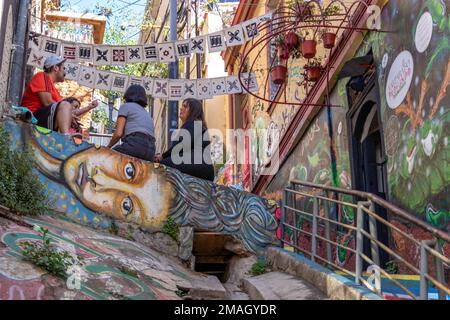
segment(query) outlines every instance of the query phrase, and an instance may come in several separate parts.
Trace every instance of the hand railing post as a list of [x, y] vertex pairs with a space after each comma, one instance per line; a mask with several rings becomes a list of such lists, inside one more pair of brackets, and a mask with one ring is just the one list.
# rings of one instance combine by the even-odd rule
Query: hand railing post
[[[294, 229], [293, 230], [293, 240], [295, 245], [293, 250], [295, 251], [293, 252], [298, 252], [297, 246], [299, 246], [298, 239], [298, 231]], [[292, 206], [296, 211], [297, 207], [296, 194], [294, 193], [291, 194], [292, 204]], [[298, 213], [295, 211], [292, 212], [293, 216], [293, 223], [294, 227], [298, 228], [297, 223]], [[295, 184], [291, 182], [291, 188], [292, 190], [296, 190], [296, 186]]]
[[[444, 265], [441, 259], [437, 257], [434, 257], [435, 266], [436, 270], [436, 277], [438, 281], [442, 284], [445, 284], [444, 267]], [[446, 294], [443, 290], [439, 289], [438, 290], [439, 300], [446, 300]], [[438, 252], [442, 252], [441, 247], [438, 240], [436, 240], [435, 249]]]
[[[331, 231], [330, 222], [327, 220], [325, 220], [325, 238], [329, 241], [331, 241]], [[325, 218], [327, 219], [331, 219], [330, 214], [330, 205], [329, 201], [325, 200], [323, 202], [325, 213]], [[332, 250], [331, 243], [327, 242], [326, 245], [327, 262], [331, 263], [332, 259]], [[324, 195], [327, 199], [328, 197], [328, 193], [326, 192], [325, 191]]]
[[[380, 265], [379, 252], [379, 248], [376, 242], [372, 240], [371, 241], [371, 248], [372, 260], [376, 265], [381, 267]], [[378, 240], [378, 236], [377, 229], [376, 220], [372, 215], [368, 215], [369, 217], [369, 227], [370, 233], [373, 238]], [[372, 201], [369, 201], [368, 204], [370, 203], [369, 208], [370, 212], [376, 215], [374, 203]]]
[[356, 231], [356, 250], [355, 281], [357, 285], [361, 284], [362, 271], [363, 267], [362, 257], [361, 255], [363, 251], [363, 235], [361, 231], [364, 227], [363, 223], [364, 219], [362, 207], [363, 206], [361, 202], [358, 202], [357, 216]]
[[311, 252], [311, 260], [315, 262], [317, 243], [317, 235], [318, 225], [317, 220], [319, 208], [318, 200], [317, 196], [313, 198], [314, 203], [313, 208], [312, 231]]
[[286, 206], [287, 196], [287, 192], [286, 187], [283, 191], [281, 207], [280, 218], [280, 234], [281, 248], [284, 248], [284, 243], [285, 225], [286, 218], [285, 220], [286, 212]]
[[425, 241], [421, 241], [420, 254], [420, 299], [423, 300], [428, 300], [428, 281], [425, 275], [428, 273], [428, 269], [427, 254]]

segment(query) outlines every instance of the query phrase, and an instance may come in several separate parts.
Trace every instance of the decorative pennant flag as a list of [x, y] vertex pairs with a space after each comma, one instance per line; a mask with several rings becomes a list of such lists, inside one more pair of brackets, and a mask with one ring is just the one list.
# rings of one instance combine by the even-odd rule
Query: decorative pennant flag
[[78, 44], [77, 47], [77, 58], [79, 61], [92, 62], [93, 60], [93, 55], [94, 49], [92, 45]]
[[226, 93], [229, 94], [233, 94], [242, 93], [242, 87], [240, 82], [238, 76], [228, 76], [226, 79]]
[[256, 23], [261, 23], [269, 21], [271, 21], [273, 17], [273, 12], [270, 12], [265, 15], [255, 18], [255, 20], [258, 22]]
[[98, 71], [96, 75], [95, 83], [95, 87], [96, 89], [105, 90], [110, 90], [112, 85], [113, 75], [111, 72]]
[[158, 51], [160, 62], [174, 62], [176, 61], [175, 54], [174, 43], [170, 42], [166, 42], [168, 43], [164, 43], [158, 44]]
[[41, 43], [42, 35], [39, 34], [34, 32], [30, 32], [28, 38], [29, 42], [28, 44], [29, 48], [37, 48], [37, 49], [41, 48]]
[[175, 42], [176, 54], [177, 57], [180, 58], [190, 58], [191, 53], [190, 48], [190, 40], [182, 40], [184, 41], [179, 41]]
[[244, 32], [245, 37], [247, 41], [248, 41], [255, 37], [259, 35], [258, 28], [258, 22], [257, 20], [258, 18], [254, 19], [253, 19], [243, 22], [242, 25]]
[[61, 41], [55, 40], [47, 37], [43, 37], [41, 45], [42, 46], [41, 49], [45, 52], [50, 54], [59, 55], [60, 53]]
[[183, 99], [184, 80], [169, 80], [169, 100], [174, 101], [178, 101]]
[[153, 92], [153, 97], [156, 98], [168, 98], [168, 92], [169, 94], [168, 87], [168, 80], [159, 79], [155, 79], [154, 81]]
[[211, 81], [208, 79], [201, 79], [197, 80], [197, 98], [200, 99], [208, 99], [212, 98]]
[[63, 43], [62, 46], [62, 55], [66, 60], [70, 62], [74, 62], [74, 63], [78, 61], [77, 56], [77, 47], [75, 43]]
[[147, 45], [143, 47], [144, 54], [143, 52], [143, 61], [146, 62], [158, 62], [159, 60], [157, 46], [155, 45]]
[[95, 82], [96, 70], [92, 68], [84, 66], [82, 66], [79, 75], [78, 81], [77, 81], [80, 85], [85, 86], [90, 88], [94, 88], [95, 86]]
[[192, 37], [190, 45], [191, 53], [197, 53], [201, 54], [205, 53], [206, 43], [206, 36], [201, 36], [193, 38]]
[[143, 86], [145, 90], [147, 95], [151, 95], [153, 94], [153, 90], [154, 80], [150, 78], [143, 78], [142, 81], [142, 86]]
[[245, 88], [247, 88], [248, 91], [253, 92], [257, 92], [259, 89], [258, 83], [256, 78], [256, 74], [253, 72], [251, 73], [243, 73], [241, 76], [241, 78]]
[[186, 80], [183, 85], [183, 99], [192, 98], [197, 98], [197, 81], [195, 80]]
[[123, 47], [114, 47], [110, 50], [112, 50], [111, 65], [125, 65], [127, 61], [126, 58], [127, 54], [126, 53], [127, 48], [122, 46]]
[[142, 82], [143, 82], [142, 78], [136, 77], [134, 77], [130, 76], [130, 80], [129, 81], [128, 86], [134, 85], [138, 85], [142, 86]]
[[111, 65], [111, 48], [106, 46], [102, 46], [100, 47], [94, 47], [94, 66], [102, 66]]
[[222, 78], [215, 78], [211, 79], [211, 82], [212, 92], [214, 96], [218, 96], [226, 94], [226, 78], [224, 77], [220, 77]]
[[124, 93], [128, 87], [129, 77], [125, 75], [121, 75], [117, 74], [118, 75], [113, 75], [111, 90], [119, 92]]
[[209, 52], [218, 52], [222, 51], [226, 49], [224, 35], [223, 31], [222, 31], [210, 34], [207, 36], [208, 40], [208, 44]]
[[66, 74], [65, 79], [68, 80], [76, 81], [79, 79], [79, 75], [81, 67], [79, 64], [67, 62], [66, 64], [65, 62], [65, 68]]
[[126, 47], [127, 53], [127, 63], [138, 63], [143, 61], [143, 48], [144, 47], [136, 45], [138, 46], [128, 46]]
[[32, 48], [28, 59], [27, 64], [31, 66], [36, 68], [43, 69], [45, 60], [47, 58], [47, 54], [35, 48]]
[[225, 30], [226, 43], [227, 47], [230, 47], [244, 44], [245, 41], [242, 27], [241, 25], [237, 25], [226, 29]]

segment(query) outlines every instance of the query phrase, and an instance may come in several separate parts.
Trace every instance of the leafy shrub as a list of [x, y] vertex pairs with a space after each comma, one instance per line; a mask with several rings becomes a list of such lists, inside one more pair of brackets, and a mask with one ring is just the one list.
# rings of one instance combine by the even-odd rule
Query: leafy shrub
[[162, 229], [162, 232], [167, 234], [174, 239], [174, 240], [178, 242], [179, 240], [179, 228], [177, 223], [170, 217], [168, 217], [168, 218]]
[[266, 262], [262, 260], [260, 260], [258, 261], [252, 265], [251, 270], [250, 269], [251, 274], [255, 276], [260, 275], [266, 273]]
[[24, 150], [10, 150], [11, 141], [9, 135], [0, 124], [0, 204], [11, 209], [11, 210], [21, 214], [32, 215], [42, 214], [48, 212], [51, 208], [52, 202], [44, 186], [39, 179], [33, 172], [34, 157], [28, 148]]
[[50, 273], [63, 278], [66, 277], [66, 273], [68, 268], [76, 264], [83, 264], [83, 259], [79, 257], [75, 258], [67, 251], [57, 251], [53, 245], [51, 245], [50, 240], [47, 236], [48, 229], [37, 226], [35, 228], [41, 235], [42, 239], [42, 243], [38, 242], [23, 242], [19, 245], [23, 248], [22, 254], [25, 258], [33, 263], [37, 266], [45, 270]]

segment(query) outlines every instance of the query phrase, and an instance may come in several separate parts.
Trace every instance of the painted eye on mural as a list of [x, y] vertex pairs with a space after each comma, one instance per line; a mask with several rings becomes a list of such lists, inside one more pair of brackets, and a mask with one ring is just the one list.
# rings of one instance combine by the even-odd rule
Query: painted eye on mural
[[125, 216], [129, 215], [133, 210], [133, 203], [130, 197], [126, 197], [122, 202], [122, 210]]
[[133, 164], [132, 163], [128, 163], [125, 167], [124, 170], [125, 176], [130, 180], [134, 178], [135, 174], [135, 168]]

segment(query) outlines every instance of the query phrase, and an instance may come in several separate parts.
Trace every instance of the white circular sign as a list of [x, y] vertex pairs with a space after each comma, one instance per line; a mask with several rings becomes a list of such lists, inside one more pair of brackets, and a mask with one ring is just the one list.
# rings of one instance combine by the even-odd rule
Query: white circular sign
[[382, 60], [382, 67], [383, 69], [386, 68], [386, 67], [388, 63], [389, 57], [388, 53], [385, 53]]
[[421, 17], [417, 25], [415, 36], [415, 42], [416, 48], [419, 53], [423, 53], [428, 47], [430, 43], [432, 37], [433, 31], [433, 22], [431, 14], [429, 12], [425, 12]]
[[386, 97], [388, 105], [391, 109], [395, 109], [402, 103], [406, 96], [409, 90], [413, 77], [414, 67], [414, 63], [412, 55], [409, 51], [402, 51], [397, 57], [394, 61], [389, 72], [389, 74], [386, 85]]

